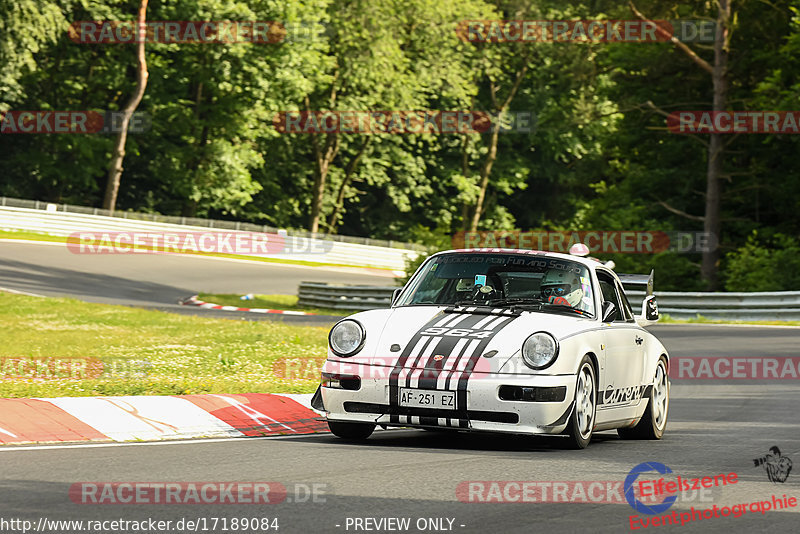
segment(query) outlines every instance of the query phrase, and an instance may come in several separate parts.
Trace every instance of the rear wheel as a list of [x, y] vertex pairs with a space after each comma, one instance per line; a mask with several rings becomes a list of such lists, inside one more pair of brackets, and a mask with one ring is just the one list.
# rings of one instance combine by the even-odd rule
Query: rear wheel
[[586, 448], [590, 442], [594, 426], [596, 412], [597, 384], [595, 371], [591, 359], [585, 355], [579, 367], [574, 401], [575, 406], [567, 427], [570, 448], [579, 449]]
[[368, 438], [373, 432], [376, 426], [374, 424], [351, 422], [344, 422], [328, 421], [328, 425], [331, 432], [338, 437], [353, 440], [362, 440]]
[[669, 405], [669, 384], [665, 359], [661, 357], [657, 365], [653, 385], [648, 403], [643, 416], [635, 427], [617, 429], [619, 436], [624, 439], [632, 439], [655, 440], [661, 439], [666, 427]]

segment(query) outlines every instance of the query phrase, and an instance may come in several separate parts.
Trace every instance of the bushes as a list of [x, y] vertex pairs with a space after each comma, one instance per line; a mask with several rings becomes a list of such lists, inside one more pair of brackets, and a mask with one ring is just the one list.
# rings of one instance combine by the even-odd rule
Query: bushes
[[795, 238], [780, 234], [775, 234], [770, 238], [761, 238], [755, 230], [749, 237], [745, 245], [726, 255], [727, 266], [723, 271], [726, 277], [725, 288], [729, 291], [767, 291], [800, 290], [800, 244]]

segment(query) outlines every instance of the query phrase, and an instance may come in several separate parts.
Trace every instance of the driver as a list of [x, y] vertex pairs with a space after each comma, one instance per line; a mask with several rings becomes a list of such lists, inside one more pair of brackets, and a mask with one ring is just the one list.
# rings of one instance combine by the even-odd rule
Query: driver
[[542, 298], [548, 303], [566, 305], [574, 307], [579, 307], [584, 296], [584, 292], [578, 275], [573, 272], [559, 269], [549, 269], [545, 274], [541, 281], [540, 290]]

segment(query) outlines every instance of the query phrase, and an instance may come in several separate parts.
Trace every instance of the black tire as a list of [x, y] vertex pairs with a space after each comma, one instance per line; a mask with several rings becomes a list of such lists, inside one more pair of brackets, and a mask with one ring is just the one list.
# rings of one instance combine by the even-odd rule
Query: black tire
[[362, 440], [366, 439], [372, 434], [375, 429], [376, 425], [365, 423], [328, 421], [328, 425], [331, 432], [338, 437], [351, 440]]
[[669, 391], [670, 385], [667, 373], [667, 366], [665, 358], [661, 357], [658, 362], [647, 406], [643, 416], [635, 426], [617, 429], [618, 434], [622, 439], [651, 440], [660, 440], [664, 433], [667, 423], [669, 404]]
[[597, 398], [597, 383], [596, 372], [591, 359], [586, 355], [582, 360], [578, 368], [578, 373], [576, 379], [576, 389], [574, 399], [574, 409], [567, 426], [568, 442], [569, 448], [576, 449], [585, 449], [591, 441], [596, 416]]

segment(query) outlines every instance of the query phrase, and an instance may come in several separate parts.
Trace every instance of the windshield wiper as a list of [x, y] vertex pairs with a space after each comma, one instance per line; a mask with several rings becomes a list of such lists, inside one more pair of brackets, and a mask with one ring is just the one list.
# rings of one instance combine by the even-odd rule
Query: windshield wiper
[[545, 303], [547, 306], [561, 310], [573, 312], [583, 316], [590, 317], [594, 315], [581, 309], [577, 308], [567, 305], [561, 304]]
[[537, 298], [531, 298], [512, 297], [508, 298], [501, 298], [491, 299], [487, 301], [487, 305], [493, 306], [512, 305], [538, 305], [540, 309], [543, 301]]
[[478, 303], [472, 300], [467, 299], [463, 299], [454, 302], [450, 304], [446, 303], [441, 304], [443, 305], [448, 306], [477, 306], [482, 304]]

